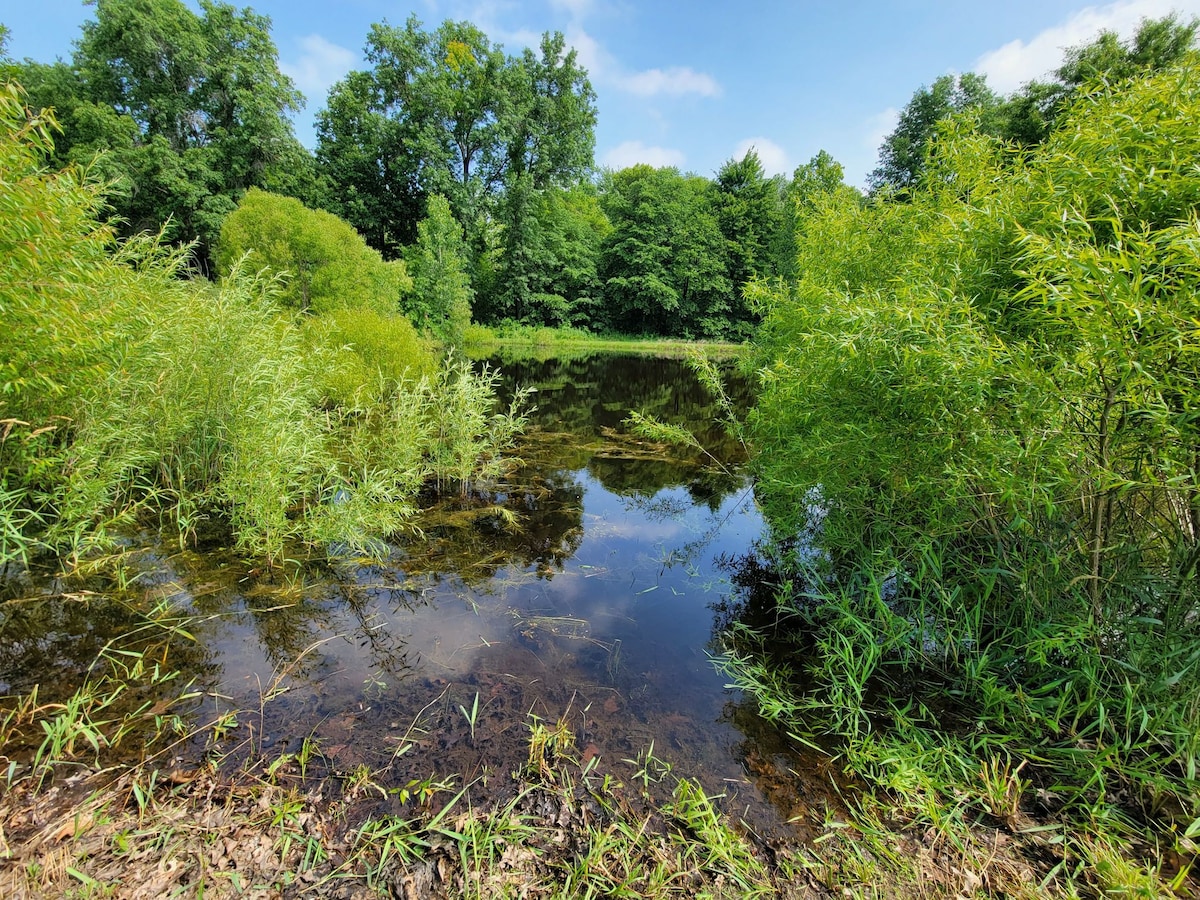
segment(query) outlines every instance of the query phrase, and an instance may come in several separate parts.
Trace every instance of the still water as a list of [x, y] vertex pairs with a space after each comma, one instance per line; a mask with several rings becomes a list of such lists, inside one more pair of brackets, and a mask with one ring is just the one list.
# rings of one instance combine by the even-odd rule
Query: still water
[[[330, 771], [347, 773], [366, 766], [385, 787], [428, 778], [486, 779], [501, 792], [525, 757], [531, 723], [567, 721], [585, 761], [599, 755], [603, 769], [630, 778], [637, 758], [649, 751], [723, 798], [722, 807], [766, 833], [787, 833], [822, 792], [821, 759], [797, 757], [726, 682], [711, 659], [719, 651], [714, 608], [726, 605], [731, 593], [729, 561], [747, 553], [764, 528], [748, 481], [738, 471], [743, 449], [721, 431], [718, 406], [680, 360], [609, 354], [565, 360], [498, 360], [505, 391], [532, 388], [530, 422], [511, 472], [460, 497], [428, 497], [417, 529], [396, 544], [388, 564], [345, 564], [307, 572], [298, 582], [280, 586], [218, 546], [180, 553], [141, 550], [142, 584], [199, 617], [182, 662], [206, 693], [200, 719], [229, 715], [228, 749], [274, 755], [315, 738]], [[632, 409], [693, 429], [709, 453], [671, 448], [634, 437], [623, 423]], [[94, 622], [74, 629], [79, 642], [94, 650], [105, 630]], [[15, 660], [0, 676], [19, 688]], [[734, 379], [732, 389], [742, 405], [748, 397]], [[73, 625], [63, 622], [55, 633], [70, 637]]]

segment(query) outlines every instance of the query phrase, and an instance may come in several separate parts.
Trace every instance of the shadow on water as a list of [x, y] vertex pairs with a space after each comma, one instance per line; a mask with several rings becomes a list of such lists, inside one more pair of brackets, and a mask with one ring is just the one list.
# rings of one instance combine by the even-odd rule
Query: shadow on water
[[[718, 405], [680, 360], [606, 354], [564, 360], [504, 361], [502, 391], [534, 388], [530, 427], [516, 452], [521, 461], [503, 478], [452, 497], [430, 497], [412, 535], [396, 543], [389, 563], [310, 568], [292, 584], [270, 583], [220, 546], [170, 555], [141, 550], [142, 583], [196, 615], [193, 645], [171, 649], [170, 661], [207, 689], [201, 719], [230, 715], [238, 720], [241, 752], [276, 753], [315, 737], [327, 770], [344, 773], [367, 767], [384, 788], [437, 777], [485, 778], [502, 794], [525, 759], [530, 723], [566, 717], [585, 761], [597, 755], [617, 768], [649, 750], [724, 799], [724, 807], [764, 833], [786, 834], [837, 801], [830, 794], [827, 758], [802, 755], [754, 713], [752, 704], [729, 690], [705, 649], [713, 647], [714, 609], [728, 609], [734, 587], [720, 562], [747, 554], [764, 529], [747, 480], [735, 474], [743, 449], [718, 427]], [[47, 676], [38, 656], [77, 674], [110, 635], [128, 626], [127, 615], [58, 604], [60, 621], [7, 619], [5, 635], [44, 634], [0, 645], [0, 678], [12, 692]], [[724, 466], [708, 465], [701, 454], [645, 441], [621, 424], [632, 409], [691, 428]], [[749, 390], [734, 379], [731, 385], [743, 409]]]

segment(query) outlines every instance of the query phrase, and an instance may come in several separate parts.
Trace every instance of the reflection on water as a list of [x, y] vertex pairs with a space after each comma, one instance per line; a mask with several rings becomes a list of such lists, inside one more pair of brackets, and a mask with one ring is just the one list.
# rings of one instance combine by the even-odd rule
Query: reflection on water
[[[431, 498], [414, 534], [398, 542], [388, 565], [341, 564], [330, 570], [311, 569], [296, 584], [265, 583], [229, 554], [218, 549], [151, 559], [144, 566], [161, 592], [166, 584], [199, 617], [189, 666], [211, 692], [204, 716], [233, 709], [254, 709], [257, 748], [271, 749], [315, 736], [334, 772], [366, 764], [392, 783], [454, 773], [466, 778], [496, 773], [499, 790], [524, 757], [530, 718], [569, 719], [582, 753], [616, 767], [649, 748], [726, 799], [726, 808], [767, 831], [807, 809], [804, 791], [787, 770], [821, 765], [794, 756], [741, 698], [728, 692], [706, 653], [713, 640], [713, 607], [726, 605], [731, 587], [718, 561], [745, 554], [763, 529], [748, 483], [734, 472], [742, 449], [717, 427], [718, 408], [680, 360], [598, 354], [568, 361], [504, 362], [504, 388], [534, 387], [530, 431], [516, 451], [522, 462], [501, 480], [452, 498]], [[621, 423], [632, 409], [692, 428], [725, 467], [709, 465], [700, 454], [650, 443], [630, 435]], [[37, 668], [24, 652], [0, 657], [0, 679]], [[101, 634], [105, 626], [63, 623], [62, 634]]]

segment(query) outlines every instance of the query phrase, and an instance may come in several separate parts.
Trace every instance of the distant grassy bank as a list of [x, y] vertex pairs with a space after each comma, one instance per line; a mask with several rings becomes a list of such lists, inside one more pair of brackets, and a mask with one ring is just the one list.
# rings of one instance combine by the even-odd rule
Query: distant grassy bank
[[671, 356], [682, 356], [699, 350], [709, 357], [729, 358], [741, 355], [748, 346], [744, 344], [710, 341], [693, 341], [653, 336], [633, 336], [613, 334], [598, 335], [576, 328], [556, 328], [510, 325], [493, 328], [473, 324], [464, 333], [465, 350], [472, 356], [488, 355], [503, 348], [528, 348], [538, 353], [553, 355], [576, 353], [580, 351], [650, 353]]

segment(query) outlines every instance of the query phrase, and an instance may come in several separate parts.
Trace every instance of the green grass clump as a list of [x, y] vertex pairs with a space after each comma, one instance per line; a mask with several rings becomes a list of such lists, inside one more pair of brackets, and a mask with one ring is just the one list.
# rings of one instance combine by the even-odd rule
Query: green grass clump
[[0, 424], [0, 562], [22, 562], [45, 550], [78, 562], [152, 516], [187, 540], [209, 519], [231, 525], [239, 548], [274, 565], [305, 546], [349, 552], [383, 549], [382, 540], [402, 527], [424, 482], [464, 489], [470, 480], [493, 473], [523, 421], [517, 407], [494, 413], [495, 376], [451, 359], [439, 368], [405, 318], [368, 307], [333, 306], [325, 316], [308, 319], [279, 304], [284, 283], [265, 270], [253, 275], [234, 262], [218, 285], [185, 277], [187, 258], [148, 236], [118, 244], [98, 219], [104, 191], [76, 169], [50, 173], [42, 168], [54, 122], [26, 114], [18, 87], [0, 88], [0, 158], [7, 176], [0, 184], [0, 210], [7, 225], [0, 242], [0, 371], [5, 399]]

